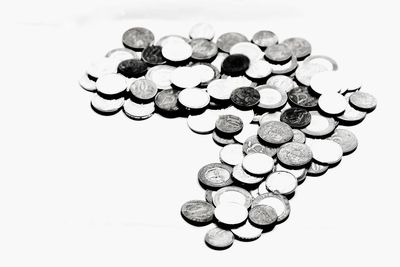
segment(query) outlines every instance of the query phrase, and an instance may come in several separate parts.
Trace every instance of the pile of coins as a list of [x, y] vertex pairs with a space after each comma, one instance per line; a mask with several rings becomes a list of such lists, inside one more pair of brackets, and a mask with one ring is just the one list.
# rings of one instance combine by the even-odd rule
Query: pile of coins
[[181, 215], [189, 223], [200, 226], [215, 223], [216, 227], [206, 233], [204, 242], [213, 249], [224, 249], [232, 245], [235, 239], [250, 241], [256, 239], [287, 219], [290, 213], [289, 199], [293, 197], [298, 186], [309, 176], [321, 175], [341, 161], [343, 155], [353, 152], [358, 144], [356, 136], [344, 126], [351, 126], [359, 123], [377, 106], [377, 101], [371, 94], [361, 91], [361, 82], [357, 77], [338, 71], [338, 65], [334, 59], [321, 55], [311, 55], [312, 45], [304, 38], [290, 38], [280, 42], [275, 33], [263, 30], [254, 34], [251, 40], [242, 34], [234, 32], [224, 33], [213, 43], [215, 32], [211, 25], [203, 23], [192, 26], [188, 37], [176, 35], [163, 36], [156, 43], [154, 35], [149, 29], [138, 27], [127, 30], [122, 37], [123, 48], [116, 48], [90, 64], [80, 81], [80, 86], [94, 94], [90, 104], [96, 112], [103, 115], [115, 114], [122, 109], [129, 118], [137, 120], [147, 119], [156, 113], [166, 117], [186, 117], [189, 129], [200, 134], [212, 134], [213, 141], [222, 147], [219, 156], [221, 162], [208, 164], [199, 170], [198, 179], [205, 192], [205, 200], [190, 200], [181, 207]]

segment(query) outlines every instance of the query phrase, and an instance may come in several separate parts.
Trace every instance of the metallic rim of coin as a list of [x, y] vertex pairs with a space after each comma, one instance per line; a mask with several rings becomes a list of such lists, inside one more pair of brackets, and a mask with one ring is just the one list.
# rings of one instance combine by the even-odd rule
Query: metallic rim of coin
[[310, 109], [314, 109], [317, 107], [318, 103], [318, 97], [314, 95], [308, 87], [302, 86], [300, 86], [293, 89], [288, 92], [288, 98], [291, 104], [295, 106], [301, 107], [310, 110]]
[[301, 129], [302, 132], [308, 136], [316, 137], [320, 137], [328, 135], [334, 131], [338, 124], [336, 120], [334, 118], [321, 115], [318, 111], [310, 111], [311, 117], [311, 121], [309, 125], [305, 128]]
[[79, 81], [79, 85], [84, 89], [90, 92], [95, 92], [97, 90], [96, 83], [96, 82], [90, 79], [89, 78], [87, 74], [84, 74]]
[[231, 229], [231, 230], [237, 239], [244, 241], [252, 241], [258, 239], [262, 234], [263, 230], [259, 228], [255, 227], [248, 221], [245, 221], [247, 222], [243, 225], [236, 228]]
[[214, 194], [213, 198], [213, 203], [216, 207], [222, 203], [229, 202], [233, 202], [242, 205], [247, 209], [250, 207], [253, 199], [252, 195], [246, 190], [240, 187], [234, 186], [229, 186], [221, 188]]
[[187, 220], [191, 222], [198, 223], [209, 223], [213, 220], [214, 216], [214, 206], [211, 204], [205, 201], [201, 200], [192, 200], [183, 204], [181, 208], [181, 213], [184, 217]]
[[221, 149], [219, 153], [219, 157], [221, 162], [229, 165], [234, 166], [241, 163], [243, 159], [244, 155], [243, 157], [242, 145], [238, 144], [230, 144], [225, 146]]
[[306, 137], [305, 134], [301, 131], [297, 129], [292, 129], [294, 135], [292, 141], [292, 142], [303, 143], [303, 145], [306, 141]]
[[257, 205], [251, 208], [249, 212], [249, 221], [250, 221], [255, 225], [262, 228], [269, 226], [273, 224], [277, 221], [278, 217], [278, 216], [274, 208], [270, 206], [260, 204], [262, 205]]
[[215, 31], [212, 25], [207, 23], [198, 23], [194, 25], [193, 25], [189, 32], [189, 34], [190, 38], [194, 39], [203, 38], [208, 40], [212, 40], [214, 38], [215, 32]]
[[274, 86], [286, 92], [287, 93], [294, 88], [298, 87], [297, 83], [290, 78], [290, 77], [283, 75], [274, 75], [268, 79], [266, 84]]
[[269, 156], [263, 153], [253, 153], [245, 156], [242, 162], [242, 166], [245, 171], [253, 175], [259, 176], [264, 175], [268, 173], [273, 169], [274, 165], [274, 160]]
[[142, 53], [142, 60], [148, 64], [153, 65], [159, 65], [164, 64], [166, 63], [166, 59], [162, 56], [162, 48], [161, 46], [151, 45], [145, 48]]
[[277, 44], [279, 40], [277, 35], [274, 32], [270, 31], [262, 30], [255, 33], [252, 38], [252, 42], [259, 46], [259, 47], [266, 48], [273, 45]]
[[240, 87], [232, 91], [230, 98], [232, 102], [232, 103], [241, 108], [248, 109], [249, 109], [259, 104], [260, 100], [260, 92], [252, 87]]
[[338, 70], [338, 66], [337, 62], [333, 59], [327, 56], [323, 55], [311, 55], [304, 59], [303, 63], [305, 64], [310, 63], [315, 63], [312, 61], [318, 61], [323, 60], [329, 62], [329, 63], [331, 66], [331, 70], [335, 71]]
[[258, 136], [265, 142], [269, 144], [278, 145], [280, 145], [289, 142], [293, 137], [293, 132], [290, 126], [287, 124], [283, 122], [277, 121], [272, 121], [264, 123], [260, 126], [260, 127], [258, 131]]
[[232, 232], [231, 231], [222, 229], [218, 227], [211, 229], [206, 233], [205, 238], [205, 243], [209, 246], [213, 248], [220, 249], [225, 249], [229, 247], [233, 244], [234, 240], [234, 236]]
[[209, 63], [205, 62], [198, 62], [192, 65], [191, 64], [192, 70], [193, 69], [199, 74], [201, 82], [199, 86], [202, 87], [206, 87], [213, 81], [219, 78], [220, 76], [220, 71], [213, 65]]
[[197, 115], [189, 115], [187, 119], [187, 123], [190, 129], [195, 132], [197, 133], [204, 134], [211, 133], [215, 128], [215, 122], [218, 118], [218, 116], [215, 112], [208, 110], [207, 110], [201, 114]]
[[272, 74], [277, 75], [288, 75], [295, 71], [298, 66], [298, 62], [296, 58], [297, 57], [292, 56], [291, 60], [287, 63], [282, 65], [280, 64], [271, 64], [272, 70]]
[[140, 104], [136, 103], [129, 99], [127, 99], [124, 104], [123, 107], [124, 112], [129, 118], [137, 120], [141, 120], [149, 118], [153, 115], [155, 110], [155, 106], [154, 102], [152, 102], [145, 104]]
[[283, 107], [286, 103], [288, 98], [286, 92], [274, 86], [268, 85], [261, 85], [254, 88], [259, 92], [260, 96], [260, 100], [258, 106], [259, 108], [272, 110], [277, 109]]
[[146, 47], [154, 42], [154, 34], [149, 30], [145, 28], [141, 27], [135, 27], [130, 29], [129, 29], [123, 34], [122, 41], [124, 46], [135, 50], [142, 50]]
[[296, 37], [285, 39], [282, 43], [288, 46], [291, 51], [295, 57], [299, 60], [301, 60], [310, 55], [312, 50], [311, 44], [306, 40], [302, 38]]
[[176, 67], [165, 65], [158, 65], [160, 66], [155, 66], [149, 69], [147, 73], [146, 74], [145, 78], [154, 82], [157, 86], [157, 88], [163, 90], [172, 88], [171, 85], [170, 77], [171, 73], [175, 68]]
[[247, 154], [256, 153], [263, 153], [271, 157], [272, 157], [276, 156], [278, 148], [268, 146], [260, 143], [259, 138], [256, 131], [255, 135], [250, 136], [244, 141], [243, 146], [243, 153]]
[[246, 41], [247, 42], [240, 42], [232, 46], [229, 52], [231, 55], [236, 54], [241, 54], [247, 56], [250, 60], [251, 61], [259, 60], [263, 58], [264, 54], [258, 46], [250, 42]]
[[293, 107], [286, 110], [282, 112], [280, 119], [281, 121], [286, 123], [287, 124], [292, 128], [303, 128], [309, 125], [311, 121], [311, 115], [306, 109], [297, 107]]
[[142, 100], [149, 100], [154, 98], [158, 91], [157, 85], [152, 81], [151, 80], [143, 79], [137, 79], [137, 80], [133, 82], [129, 88], [130, 93], [136, 98]]
[[97, 111], [101, 113], [107, 113], [112, 114], [117, 112], [121, 109], [124, 104], [124, 99], [123, 97], [116, 99], [106, 99], [102, 97], [97, 94], [93, 94], [93, 96], [91, 100], [91, 106]]
[[161, 110], [167, 112], [177, 112], [180, 110], [178, 104], [178, 98], [180, 91], [175, 89], [165, 89], [167, 90], [160, 91], [156, 96], [154, 101], [156, 106]]
[[186, 88], [179, 93], [178, 100], [182, 105], [188, 109], [200, 109], [204, 108], [208, 105], [210, 101], [210, 97], [208, 93], [205, 91], [198, 88]]
[[227, 138], [219, 136], [216, 132], [215, 130], [212, 134], [212, 137], [215, 143], [221, 146], [229, 145], [230, 144], [234, 144], [235, 142], [236, 141], [232, 138]]
[[243, 122], [241, 118], [237, 116], [233, 115], [220, 115], [215, 124], [217, 130], [221, 133], [229, 135], [234, 135], [238, 133], [242, 130], [243, 126]]
[[352, 152], [356, 149], [358, 145], [358, 141], [357, 138], [354, 133], [346, 129], [336, 129], [334, 132], [328, 139], [333, 141], [337, 143], [342, 147], [343, 153], [344, 155], [348, 154]]
[[310, 147], [312, 151], [314, 160], [319, 163], [332, 165], [337, 163], [341, 160], [343, 153], [343, 151], [341, 145], [332, 140], [329, 140], [326, 139], [322, 140], [314, 140], [311, 144], [310, 142]]
[[229, 32], [221, 35], [217, 40], [217, 45], [220, 50], [224, 52], [229, 53], [232, 46], [240, 42], [244, 42], [248, 41], [247, 37], [240, 33], [234, 32]]
[[232, 175], [233, 179], [239, 182], [240, 183], [247, 185], [254, 185], [260, 183], [263, 179], [264, 181], [264, 177], [253, 176], [246, 172], [243, 168], [242, 164], [239, 164], [235, 166], [234, 165]]
[[377, 101], [375, 97], [368, 93], [358, 91], [350, 95], [349, 101], [350, 103], [353, 107], [362, 111], [370, 111], [375, 109], [377, 105]]
[[218, 48], [216, 44], [213, 42], [209, 40], [205, 39], [193, 39], [188, 43], [191, 45], [192, 49], [192, 53], [191, 57], [196, 60], [208, 60], [216, 56], [218, 52]]
[[245, 221], [247, 219], [248, 215], [248, 211], [246, 207], [240, 204], [232, 202], [222, 202], [215, 208], [214, 213], [215, 217], [217, 221], [225, 225], [230, 225], [232, 226], [239, 225]]
[[297, 179], [292, 173], [284, 171], [275, 171], [268, 175], [265, 182], [266, 186], [267, 189], [271, 192], [278, 192], [279, 194], [286, 195], [290, 195], [296, 190], [298, 181]]
[[275, 209], [276, 212], [278, 216], [277, 222], [280, 222], [284, 220], [289, 216], [290, 212], [290, 205], [288, 200], [285, 196], [278, 194], [270, 193], [266, 193], [260, 195], [254, 199], [252, 204], [252, 208], [258, 205], [262, 204], [270, 206]]
[[275, 63], [279, 63], [286, 62], [291, 59], [292, 55], [291, 51], [287, 45], [282, 43], [279, 43], [268, 47], [265, 51], [265, 56], [270, 62]]
[[211, 163], [204, 166], [199, 170], [198, 175], [198, 179], [202, 184], [212, 188], [219, 188], [231, 185], [233, 182], [231, 178], [232, 171], [232, 167], [229, 166], [225, 164], [219, 163]]
[[277, 153], [277, 157], [280, 162], [284, 165], [289, 167], [296, 168], [304, 166], [311, 162], [313, 155], [311, 150], [308, 145], [299, 143], [291, 142], [285, 144], [280, 147]]

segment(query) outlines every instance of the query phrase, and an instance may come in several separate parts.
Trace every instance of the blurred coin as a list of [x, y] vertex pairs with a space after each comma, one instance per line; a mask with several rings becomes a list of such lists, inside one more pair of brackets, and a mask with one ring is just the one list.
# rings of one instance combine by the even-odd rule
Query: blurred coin
[[277, 153], [277, 156], [280, 162], [287, 166], [291, 167], [296, 168], [306, 165], [312, 160], [313, 156], [312, 152], [308, 145], [292, 142], [290, 142], [285, 144], [280, 147]]
[[262, 48], [266, 48], [270, 46], [274, 45], [278, 43], [278, 38], [276, 34], [270, 31], [262, 30], [255, 33], [252, 38], [252, 42]]
[[102, 76], [97, 79], [96, 84], [97, 91], [101, 94], [107, 96], [112, 96], [120, 94], [125, 91], [127, 87], [126, 82], [126, 78], [123, 76], [119, 74], [108, 74], [103, 76]]
[[263, 230], [259, 228], [255, 227], [248, 221], [245, 221], [247, 222], [243, 225], [236, 228], [231, 229], [232, 233], [234, 234], [237, 239], [244, 241], [252, 241], [260, 237], [262, 233]]
[[290, 75], [295, 71], [298, 66], [298, 63], [296, 57], [292, 56], [291, 60], [288, 62], [284, 64], [272, 64], [271, 62], [272, 73], [276, 75]]
[[306, 137], [304, 133], [297, 129], [292, 129], [294, 135], [293, 138], [292, 142], [301, 143], [303, 143], [304, 144], [306, 140]]
[[187, 123], [190, 129], [195, 132], [203, 134], [210, 133], [215, 129], [215, 123], [218, 118], [218, 116], [216, 113], [209, 110], [206, 110], [206, 111], [199, 115], [189, 115], [188, 120], [187, 118]]
[[375, 109], [377, 105], [377, 101], [375, 97], [372, 95], [368, 93], [357, 91], [350, 96], [349, 101], [352, 106], [362, 111], [371, 111]]
[[258, 227], [263, 228], [264, 228], [273, 224], [277, 221], [278, 217], [278, 216], [274, 208], [270, 206], [261, 204], [262, 205], [253, 206], [249, 212], [249, 219], [252, 223]]
[[199, 85], [201, 81], [195, 70], [191, 67], [177, 67], [177, 68], [173, 70], [170, 74], [170, 81], [175, 85], [180, 88], [191, 88], [195, 87]]
[[234, 236], [232, 232], [231, 231], [222, 229], [218, 227], [217, 227], [208, 231], [205, 236], [205, 243], [212, 248], [217, 249], [225, 249], [229, 247], [233, 244], [234, 240]]
[[200, 86], [202, 87], [206, 87], [214, 80], [220, 77], [220, 73], [217, 68], [212, 65], [210, 63], [200, 62], [199, 62], [192, 65], [191, 66], [192, 70], [196, 73], [196, 75], [200, 77]]
[[93, 96], [91, 100], [91, 104], [92, 108], [102, 114], [113, 114], [118, 112], [124, 104], [124, 99], [123, 97], [116, 99], [107, 99], [103, 98], [97, 94], [93, 94]]
[[213, 198], [213, 202], [216, 207], [222, 203], [234, 203], [242, 205], [247, 209], [251, 206], [252, 198], [251, 194], [246, 190], [242, 188], [235, 186], [229, 186], [221, 188], [217, 191], [216, 192]]
[[170, 43], [174, 43], [182, 41], [188, 43], [189, 43], [190, 40], [182, 36], [178, 35], [166, 35], [168, 36], [164, 36], [157, 41], [156, 45], [159, 46], [163, 47], [166, 44]]
[[217, 40], [217, 44], [218, 48], [224, 52], [229, 53], [231, 48], [237, 43], [241, 42], [245, 42], [248, 41], [247, 37], [239, 33], [235, 32], [229, 32], [221, 35]]
[[241, 164], [239, 164], [235, 166], [234, 165], [232, 175], [233, 179], [237, 181], [241, 184], [248, 185], [254, 185], [260, 183], [263, 179], [264, 181], [264, 177], [253, 176], [248, 173], [243, 169], [243, 165]]
[[248, 213], [247, 209], [243, 205], [231, 202], [224, 202], [215, 207], [214, 214], [217, 221], [225, 225], [229, 225], [234, 226], [238, 225], [242, 223], [247, 219]]
[[150, 45], [143, 50], [142, 55], [142, 60], [147, 63], [151, 65], [158, 65], [165, 64], [166, 62], [165, 58], [162, 55], [162, 47], [160, 46]]
[[221, 115], [217, 120], [215, 126], [216, 124], [216, 130], [221, 133], [227, 135], [232, 135], [232, 136], [238, 133], [242, 130], [243, 126], [243, 122], [242, 121], [238, 116], [232, 115]]
[[265, 181], [263, 181], [263, 182], [259, 184], [259, 186], [257, 190], [258, 191], [258, 195], [256, 196], [255, 197], [255, 198], [259, 196], [260, 195], [267, 193], [269, 193], [269, 191], [267, 190]]
[[334, 71], [325, 71], [316, 74], [312, 76], [310, 83], [311, 89], [315, 92], [319, 94], [328, 93], [337, 93], [341, 91], [346, 89], [346, 85], [345, 85], [341, 76], [341, 73]]
[[254, 44], [247, 41], [245, 42], [241, 42], [237, 43], [231, 47], [230, 52], [229, 50], [230, 55], [236, 54], [240, 54], [244, 55], [250, 59], [250, 61], [254, 61], [259, 60], [263, 58], [264, 54], [258, 46]]
[[302, 62], [305, 64], [309, 64], [307, 63], [322, 65], [326, 67], [329, 71], [334, 71], [338, 69], [338, 65], [336, 61], [333, 59], [327, 56], [323, 55], [310, 55]]
[[235, 142], [235, 140], [233, 138], [221, 137], [214, 131], [212, 134], [212, 137], [215, 143], [217, 143], [219, 145], [223, 146], [231, 144], [234, 144]]
[[346, 110], [347, 101], [343, 95], [335, 92], [331, 92], [327, 93], [323, 93], [319, 98], [318, 101], [318, 105], [321, 110], [327, 114], [332, 115], [337, 115], [342, 113]]
[[263, 153], [271, 157], [275, 156], [277, 152], [277, 148], [273, 147], [269, 147], [265, 145], [260, 143], [259, 139], [257, 134], [250, 136], [244, 141], [243, 146], [243, 152], [246, 154], [259, 153]]
[[285, 196], [277, 194], [271, 193], [266, 193], [257, 197], [253, 200], [252, 207], [253, 208], [258, 205], [266, 205], [272, 207], [276, 212], [278, 217], [276, 222], [280, 222], [284, 220], [289, 216], [290, 212], [290, 206], [289, 202]]
[[233, 54], [235, 55], [230, 55], [223, 60], [221, 68], [222, 72], [228, 75], [233, 76], [237, 76], [245, 74], [245, 72], [249, 67], [250, 63], [250, 59], [246, 56], [241, 54]]
[[296, 58], [299, 60], [301, 60], [310, 55], [312, 50], [311, 45], [308, 41], [302, 38], [294, 37], [293, 38], [289, 38], [283, 41], [282, 43], [288, 46], [288, 47]]
[[312, 176], [316, 176], [320, 175], [324, 173], [328, 170], [329, 166], [330, 165], [325, 164], [325, 165], [318, 163], [314, 161], [312, 161], [307, 173]]
[[348, 154], [352, 152], [356, 149], [358, 145], [358, 141], [355, 135], [350, 131], [346, 129], [336, 129], [334, 132], [328, 139], [333, 141], [337, 143], [342, 147], [343, 153], [344, 155]]
[[141, 27], [135, 27], [128, 30], [123, 34], [122, 41], [124, 46], [135, 50], [142, 50], [146, 47], [154, 42], [154, 34], [149, 30], [145, 28]]
[[95, 92], [97, 90], [96, 86], [96, 82], [90, 79], [89, 78], [87, 74], [84, 74], [79, 81], [80, 86], [84, 89], [90, 92]]
[[258, 127], [258, 125], [254, 124], [244, 124], [242, 131], [238, 134], [234, 136], [234, 139], [238, 142], [244, 144], [249, 137], [255, 135], [257, 135]]
[[354, 109], [347, 101], [346, 106], [346, 108], [343, 114], [339, 116], [337, 116], [337, 119], [344, 123], [353, 124], [360, 122], [366, 117], [367, 113], [365, 111], [361, 111]]
[[128, 78], [137, 77], [135, 78], [145, 75], [147, 71], [147, 65], [143, 61], [135, 59], [128, 59], [130, 60], [125, 60], [121, 62], [118, 66], [118, 73], [119, 73]]
[[117, 70], [119, 62], [118, 60], [112, 58], [108, 58], [104, 57], [105, 58], [100, 58], [90, 63], [86, 71], [87, 74], [95, 80], [100, 77], [106, 75], [106, 74], [117, 73]]
[[329, 70], [326, 66], [314, 63], [304, 63], [298, 67], [295, 72], [295, 76], [297, 80], [298, 81], [302, 84], [308, 86], [310, 85], [311, 78], [318, 73], [324, 72]]
[[319, 113], [320, 112], [314, 111], [310, 111], [311, 117], [311, 121], [309, 125], [305, 128], [300, 130], [305, 134], [310, 136], [317, 137], [325, 136], [333, 132], [337, 125], [337, 123], [334, 118], [324, 116]]
[[294, 192], [297, 186], [297, 178], [292, 174], [288, 172], [282, 171], [275, 171], [268, 175], [266, 179], [266, 186], [269, 191], [273, 192], [277, 192], [280, 194], [285, 195], [289, 195]]
[[180, 91], [179, 91], [175, 89], [167, 89], [158, 93], [155, 98], [155, 105], [161, 110], [167, 112], [178, 112], [179, 110], [178, 102], [178, 98]]
[[230, 107], [220, 110], [219, 113], [220, 116], [225, 115], [231, 115], [239, 117], [242, 120], [243, 124], [243, 125], [250, 124], [252, 121], [254, 117], [254, 111], [252, 110], [240, 110], [233, 106], [230, 106]]
[[318, 162], [318, 163], [327, 164], [335, 164], [341, 160], [343, 153], [341, 146], [337, 143], [331, 140], [321, 140], [318, 139], [314, 140], [309, 144], [312, 151], [313, 156], [314, 160]]
[[243, 169], [247, 171], [249, 173], [255, 175], [264, 175], [271, 171], [274, 165], [274, 163], [273, 159], [269, 156], [263, 153], [250, 153], [252, 154], [247, 154], [244, 158], [242, 163]]
[[304, 86], [300, 86], [289, 91], [288, 94], [288, 98], [289, 100], [293, 105], [301, 107], [307, 109], [315, 109], [317, 106], [318, 102], [318, 98], [311, 92], [309, 88]]
[[260, 100], [260, 93], [255, 89], [251, 87], [239, 87], [232, 92], [230, 98], [234, 105], [235, 105], [242, 109], [250, 109], [258, 104]]
[[143, 100], [150, 100], [154, 98], [157, 93], [158, 89], [156, 84], [150, 80], [144, 79], [139, 79], [132, 83], [132, 84], [129, 88], [130, 91], [133, 96], [138, 99]]
[[196, 23], [190, 30], [189, 35], [192, 39], [203, 38], [208, 40], [212, 40], [215, 34], [215, 31], [212, 25], [207, 23]]
[[130, 49], [124, 48], [115, 48], [117, 49], [113, 49], [106, 53], [105, 57], [117, 60], [119, 62], [130, 59], [140, 59], [138, 53]]
[[177, 41], [181, 39], [170, 40], [167, 42], [165, 41], [162, 45], [162, 56], [168, 60], [175, 62], [180, 62], [186, 60], [190, 58], [192, 54], [192, 46], [184, 41]]
[[208, 203], [213, 204], [213, 196], [215, 193], [216, 192], [208, 189], [206, 189], [205, 192], [205, 199]]
[[230, 144], [225, 146], [221, 149], [219, 153], [219, 157], [221, 162], [232, 166], [236, 165], [242, 162], [243, 158], [243, 156], [242, 145], [238, 144]]
[[288, 76], [282, 75], [277, 75], [270, 77], [267, 81], [266, 85], [271, 85], [276, 87], [286, 92], [288, 92], [297, 86], [296, 82], [295, 82], [290, 78]]
[[245, 72], [248, 77], [255, 79], [261, 79], [265, 78], [271, 74], [272, 72], [272, 68], [270, 64], [266, 61], [262, 59], [258, 60], [254, 60], [250, 62], [249, 68]]
[[182, 105], [189, 109], [201, 109], [207, 106], [210, 101], [210, 97], [208, 93], [205, 91], [198, 88], [188, 88], [183, 90], [179, 93], [178, 100]]
[[268, 47], [265, 51], [265, 56], [270, 62], [275, 63], [282, 63], [286, 62], [292, 57], [292, 53], [288, 46], [284, 44], [280, 43], [281, 44], [276, 44]]
[[220, 71], [221, 71], [222, 62], [224, 61], [227, 56], [229, 56], [229, 54], [227, 53], [222, 52], [218, 52], [217, 57], [216, 55], [215, 59], [210, 63], [214, 66]]
[[124, 104], [123, 108], [125, 113], [129, 118], [137, 120], [141, 120], [149, 118], [154, 114], [155, 108], [154, 102], [152, 102], [145, 104], [140, 104], [136, 103], [129, 99], [127, 99]]
[[283, 112], [280, 118], [281, 121], [286, 123], [292, 128], [303, 128], [309, 125], [311, 121], [311, 115], [306, 109], [295, 107], [287, 109]]
[[171, 83], [170, 78], [172, 71], [176, 68], [171, 66], [165, 65], [161, 65], [159, 66], [155, 66], [149, 69], [147, 73], [146, 74], [146, 79], [153, 81], [157, 86], [157, 88], [163, 90], [167, 89], [171, 89]]
[[280, 121], [280, 118], [282, 113], [279, 111], [275, 111], [277, 112], [265, 112], [261, 117], [259, 120], [259, 123], [260, 125], [270, 121]]
[[261, 85], [254, 88], [259, 91], [260, 97], [260, 101], [258, 105], [259, 108], [273, 110], [271, 109], [276, 109], [280, 108], [286, 104], [287, 100], [287, 93], [278, 88], [273, 86], [267, 85]]
[[211, 204], [201, 200], [192, 200], [183, 204], [181, 208], [181, 213], [187, 221], [197, 223], [204, 224], [209, 223], [213, 220], [214, 216], [214, 206]]
[[264, 142], [275, 145], [280, 145], [289, 142], [293, 137], [293, 132], [290, 126], [283, 122], [271, 121], [270, 122], [264, 123], [261, 125], [258, 131], [258, 135]]
[[196, 60], [207, 60], [212, 58], [216, 56], [218, 52], [218, 48], [216, 44], [213, 42], [206, 39], [193, 39], [188, 43], [191, 45], [192, 49], [192, 53], [191, 57]]
[[293, 169], [295, 168], [290, 168], [290, 169], [285, 167], [278, 163], [275, 168], [275, 171], [283, 171], [291, 173], [297, 179], [298, 183], [300, 183], [306, 178], [307, 170], [306, 168], [300, 168]]
[[231, 178], [232, 169], [233, 168], [229, 166], [221, 163], [210, 163], [201, 168], [198, 173], [198, 180], [204, 185], [213, 188], [219, 188], [227, 186], [232, 184], [233, 182]]

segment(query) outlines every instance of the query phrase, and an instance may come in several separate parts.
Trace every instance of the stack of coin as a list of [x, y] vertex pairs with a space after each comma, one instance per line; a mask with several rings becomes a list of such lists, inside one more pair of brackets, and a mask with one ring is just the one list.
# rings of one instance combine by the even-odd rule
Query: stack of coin
[[96, 112], [103, 115], [112, 115], [122, 109], [129, 119], [141, 120], [149, 118], [155, 113], [168, 117], [186, 117], [188, 127], [195, 133], [210, 134], [215, 142], [221, 146], [220, 161], [203, 166], [198, 173], [198, 180], [206, 192], [205, 200], [190, 200], [181, 207], [181, 215], [189, 223], [200, 226], [215, 223], [216, 227], [205, 234], [205, 244], [215, 249], [223, 249], [232, 245], [235, 239], [253, 241], [288, 218], [290, 211], [289, 201], [306, 177], [321, 175], [341, 161], [342, 157], [354, 151], [358, 145], [357, 138], [347, 127], [360, 123], [378, 105], [375, 97], [361, 90], [362, 86], [357, 76], [340, 71], [335, 60], [325, 55], [312, 55], [311, 43], [303, 38], [289, 38], [280, 42], [276, 34], [268, 30], [257, 31], [250, 40], [238, 31], [221, 34], [214, 42], [215, 31], [211, 24], [198, 23], [189, 30], [188, 36], [170, 35], [161, 37], [156, 43], [154, 34], [146, 28], [136, 27], [127, 30], [122, 37], [123, 48], [112, 49], [103, 56], [90, 64], [80, 81], [81, 87], [93, 94], [91, 105]]

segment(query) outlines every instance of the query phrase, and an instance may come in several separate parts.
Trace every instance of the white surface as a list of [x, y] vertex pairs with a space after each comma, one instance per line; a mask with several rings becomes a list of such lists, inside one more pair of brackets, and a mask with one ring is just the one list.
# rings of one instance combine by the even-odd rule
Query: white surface
[[[179, 8], [175, 1], [59, 1], [39, 0], [6, 2], [1, 10], [2, 40], [1, 134], [0, 203], [0, 266], [58, 266], [187, 266], [189, 261], [191, 266], [260, 266], [264, 254], [269, 266], [399, 266], [398, 247], [400, 218], [398, 211], [399, 196], [398, 161], [398, 108], [398, 58], [399, 36], [394, 27], [399, 24], [398, 5], [396, 1], [251, 1], [180, 1]], [[226, 251], [212, 251], [203, 242], [205, 232], [215, 226], [195, 227], [187, 224], [179, 214], [182, 203], [192, 199], [204, 199], [204, 191], [197, 183], [197, 172], [205, 164], [218, 161], [219, 148], [208, 135], [196, 135], [187, 127], [185, 119], [165, 119], [155, 115], [148, 120], [139, 122], [128, 119], [123, 113], [110, 117], [101, 117], [90, 109], [91, 94], [80, 88], [77, 82], [91, 59], [103, 55], [112, 48], [120, 47], [122, 33], [130, 27], [141, 25], [153, 30], [157, 38], [164, 34], [187, 34], [191, 26], [200, 21], [210, 22], [215, 27], [217, 36], [226, 31], [240, 31], [250, 38], [259, 29], [271, 29], [282, 39], [293, 36], [303, 36], [313, 44], [313, 54], [325, 54], [335, 59], [343, 70], [352, 66], [359, 69], [365, 90], [378, 98], [378, 108], [360, 124], [351, 128], [359, 140], [359, 146], [355, 152], [343, 158], [340, 164], [320, 177], [308, 177], [290, 201], [292, 210], [289, 219], [254, 242], [236, 242]]]

